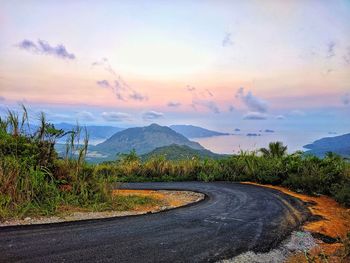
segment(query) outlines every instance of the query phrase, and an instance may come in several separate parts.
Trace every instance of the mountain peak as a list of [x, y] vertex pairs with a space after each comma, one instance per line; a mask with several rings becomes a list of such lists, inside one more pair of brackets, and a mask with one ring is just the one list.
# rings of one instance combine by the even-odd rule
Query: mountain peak
[[164, 127], [156, 123], [153, 123], [148, 126], [145, 127]]
[[186, 145], [194, 149], [202, 150], [204, 149], [199, 143], [191, 141], [184, 136], [180, 134], [166, 126], [161, 126], [153, 122], [150, 126], [142, 127], [130, 128], [117, 133], [116, 133], [104, 142], [97, 145], [96, 148], [98, 151], [111, 153], [115, 154], [119, 152], [120, 153], [128, 153], [134, 148], [138, 154], [143, 154], [151, 151], [159, 147], [171, 145], [171, 144]]

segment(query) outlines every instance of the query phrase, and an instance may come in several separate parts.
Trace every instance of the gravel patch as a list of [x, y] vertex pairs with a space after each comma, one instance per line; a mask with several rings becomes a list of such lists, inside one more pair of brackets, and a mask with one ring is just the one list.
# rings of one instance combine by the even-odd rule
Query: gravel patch
[[249, 251], [239, 255], [231, 259], [220, 261], [218, 263], [280, 263], [284, 262], [292, 255], [296, 253], [301, 252], [309, 251], [313, 247], [317, 246], [316, 240], [312, 236], [310, 232], [298, 231], [294, 231], [286, 240], [281, 243], [279, 247], [268, 252], [264, 253], [256, 253], [252, 251]]

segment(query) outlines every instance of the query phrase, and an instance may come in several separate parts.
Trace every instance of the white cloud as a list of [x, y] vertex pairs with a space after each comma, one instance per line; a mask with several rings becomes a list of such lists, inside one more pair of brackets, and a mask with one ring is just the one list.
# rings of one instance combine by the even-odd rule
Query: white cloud
[[222, 41], [222, 45], [223, 47], [232, 46], [234, 44], [231, 38], [232, 37], [231, 33], [226, 33]]
[[145, 112], [142, 116], [143, 119], [147, 121], [149, 121], [161, 118], [165, 115], [164, 114], [160, 112], [154, 111], [147, 111], [149, 112]]
[[192, 104], [195, 108], [197, 105], [200, 106], [204, 107], [216, 114], [220, 113], [220, 111], [218, 107], [215, 102], [211, 100], [199, 99], [196, 98], [192, 100]]
[[191, 94], [192, 98], [192, 102], [191, 106], [196, 110], [197, 110], [197, 106], [200, 106], [205, 108], [217, 114], [220, 113], [219, 107], [218, 107], [216, 103], [212, 98], [215, 95], [208, 89], [201, 90], [189, 85], [187, 85], [187, 89]]
[[268, 108], [268, 103], [264, 100], [257, 97], [253, 95], [251, 91], [248, 91], [245, 95], [244, 88], [242, 87], [237, 90], [235, 97], [241, 100], [249, 110], [249, 111], [256, 112], [264, 113], [267, 112]]
[[100, 81], [96, 81], [96, 84], [100, 86], [100, 87], [107, 88], [111, 88], [111, 87], [110, 83], [106, 80], [98, 80]]
[[118, 122], [131, 121], [132, 119], [130, 114], [121, 112], [102, 112], [102, 114], [101, 115], [104, 120], [111, 122]]
[[129, 98], [135, 100], [139, 101], [143, 101], [148, 99], [147, 96], [144, 95], [134, 90], [133, 89], [129, 95]]
[[94, 67], [96, 66], [100, 66], [108, 72], [115, 76], [117, 76], [117, 74], [109, 62], [107, 58], [102, 58], [101, 60], [93, 62], [91, 65]]
[[82, 112], [78, 112], [76, 115], [77, 119], [83, 121], [91, 121], [95, 120], [95, 118], [91, 112], [85, 111], [80, 111]]
[[181, 103], [176, 101], [172, 101], [168, 102], [167, 106], [170, 107], [177, 107], [181, 106]]
[[129, 99], [139, 101], [143, 101], [148, 100], [148, 97], [134, 89], [125, 81], [119, 76], [118, 79], [114, 80], [114, 85], [112, 84], [107, 80], [102, 80], [96, 81], [96, 84], [100, 86], [100, 87], [107, 88], [111, 89], [116, 96], [118, 100], [126, 101]]
[[326, 57], [329, 58], [331, 58], [335, 56], [335, 51], [336, 43], [333, 41], [329, 41], [331, 42], [327, 43], [327, 53]]
[[259, 112], [249, 112], [243, 116], [243, 119], [248, 120], [265, 120], [267, 119], [267, 115], [263, 113]]
[[48, 42], [39, 39], [35, 44], [35, 42], [30, 40], [24, 39], [24, 40], [17, 44], [16, 46], [21, 49], [36, 54], [49, 55], [63, 59], [68, 59], [73, 60], [76, 58], [74, 54], [73, 53], [69, 53], [64, 45], [60, 44], [56, 46], [51, 46]]

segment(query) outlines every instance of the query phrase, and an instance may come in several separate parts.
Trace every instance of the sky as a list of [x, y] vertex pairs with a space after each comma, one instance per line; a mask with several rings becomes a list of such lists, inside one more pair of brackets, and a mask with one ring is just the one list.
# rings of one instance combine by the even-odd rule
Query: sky
[[223, 131], [244, 127], [251, 129], [272, 128], [291, 131], [295, 129], [303, 130], [349, 132], [350, 122], [350, 1], [309, 0], [223, 1], [166, 1], [64, 1], [8, 1], [0, 0], [0, 115], [5, 113], [6, 109], [16, 109], [22, 103], [30, 109], [30, 113], [35, 116], [41, 111], [46, 111], [49, 121], [105, 125], [124, 127], [141, 126], [155, 122], [163, 125], [180, 124], [192, 124]]

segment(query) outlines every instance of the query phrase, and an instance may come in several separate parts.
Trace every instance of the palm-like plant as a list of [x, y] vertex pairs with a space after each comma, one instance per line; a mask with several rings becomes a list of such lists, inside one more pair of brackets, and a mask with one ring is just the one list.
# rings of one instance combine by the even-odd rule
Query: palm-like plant
[[8, 114], [7, 118], [10, 130], [13, 136], [15, 137], [19, 136], [20, 132], [19, 127], [19, 117], [17, 113], [13, 111], [9, 110], [8, 109]]
[[[29, 118], [27, 109], [24, 104], [21, 105], [23, 113], [22, 114], [22, 118], [20, 127], [20, 131], [22, 135], [25, 135], [26, 133], [30, 133], [30, 131]], [[25, 123], [27, 127], [27, 132], [25, 129]]]
[[285, 156], [287, 152], [287, 146], [284, 146], [282, 142], [278, 142], [270, 142], [268, 148], [261, 148], [260, 151], [265, 157], [278, 158]]

